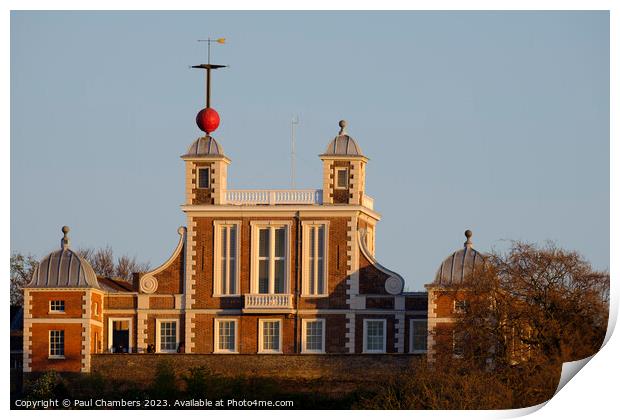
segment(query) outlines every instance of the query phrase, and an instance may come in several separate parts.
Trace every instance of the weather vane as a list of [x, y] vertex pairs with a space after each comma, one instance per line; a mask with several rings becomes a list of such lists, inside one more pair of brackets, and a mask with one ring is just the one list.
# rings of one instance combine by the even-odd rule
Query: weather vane
[[210, 48], [212, 43], [225, 44], [225, 38], [221, 38], [213, 39], [209, 38], [205, 40], [198, 40], [198, 42], [206, 42], [208, 47], [207, 59], [207, 64], [201, 64], [192, 66], [192, 68], [206, 69], [206, 107], [199, 112], [196, 117], [196, 122], [199, 128], [208, 135], [212, 132], [216, 130], [220, 122], [220, 118], [215, 109], [211, 108], [210, 98], [211, 94], [211, 70], [226, 67], [226, 65], [210, 64]]

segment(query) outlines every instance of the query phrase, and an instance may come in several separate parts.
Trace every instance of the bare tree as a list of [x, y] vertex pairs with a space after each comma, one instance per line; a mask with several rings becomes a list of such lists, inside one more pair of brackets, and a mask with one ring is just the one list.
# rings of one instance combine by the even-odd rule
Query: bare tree
[[38, 264], [37, 258], [29, 254], [25, 255], [16, 252], [11, 254], [10, 261], [10, 305], [23, 306], [23, 287], [31, 281], [32, 275]]
[[149, 263], [140, 263], [136, 261], [136, 257], [131, 257], [124, 255], [117, 259], [115, 270], [115, 276], [121, 278], [128, 280], [132, 278], [132, 273], [144, 272], [149, 271], [150, 267]]
[[76, 251], [91, 264], [96, 274], [105, 277], [116, 277], [131, 281], [132, 273], [148, 271], [150, 267], [149, 263], [141, 263], [137, 262], [136, 257], [130, 257], [124, 254], [115, 261], [112, 248], [108, 246], [96, 249], [90, 248], [81, 248]]
[[560, 377], [562, 363], [591, 356], [600, 349], [606, 333], [609, 308], [609, 273], [594, 270], [579, 253], [564, 250], [551, 243], [538, 247], [534, 245], [515, 242], [507, 252], [490, 254], [483, 267], [470, 275], [463, 283], [443, 291], [456, 299], [467, 302], [457, 314], [454, 324], [445, 324], [434, 331], [435, 352], [432, 364], [422, 360], [409, 372], [402, 374], [396, 383], [387, 386], [372, 398], [365, 401], [365, 408], [437, 409], [490, 408], [517, 408], [535, 405], [548, 400], [553, 396]]

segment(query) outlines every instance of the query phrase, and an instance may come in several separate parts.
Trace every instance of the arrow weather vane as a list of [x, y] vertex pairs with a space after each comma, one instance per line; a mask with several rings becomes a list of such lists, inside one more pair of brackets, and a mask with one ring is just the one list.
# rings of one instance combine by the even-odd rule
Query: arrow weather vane
[[210, 107], [211, 85], [211, 70], [226, 67], [228, 66], [224, 65], [210, 64], [210, 48], [212, 43], [225, 44], [225, 38], [221, 38], [213, 39], [209, 38], [205, 40], [201, 38], [198, 42], [207, 42], [207, 64], [201, 64], [192, 66], [192, 68], [206, 69], [206, 108], [199, 112], [196, 118], [197, 123], [200, 129], [206, 133], [207, 135], [218, 127], [219, 123], [219, 116], [215, 110]]

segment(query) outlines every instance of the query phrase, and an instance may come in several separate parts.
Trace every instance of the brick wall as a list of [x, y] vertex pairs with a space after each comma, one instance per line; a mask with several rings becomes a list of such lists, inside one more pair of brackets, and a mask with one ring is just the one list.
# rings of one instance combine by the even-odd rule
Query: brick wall
[[282, 315], [263, 314], [238, 316], [234, 315], [230, 316], [226, 315], [216, 316], [209, 314], [195, 314], [195, 344], [194, 353], [210, 353], [214, 352], [214, 319], [237, 319], [238, 331], [238, 352], [242, 354], [256, 354], [258, 350], [259, 334], [259, 319], [278, 319], [282, 321], [282, 353], [294, 353], [296, 340], [299, 352], [301, 347], [302, 319], [325, 319], [325, 346], [328, 353], [347, 353], [345, 345], [346, 321], [345, 315], [304, 315], [297, 319], [298, 334], [295, 336], [295, 318]]
[[92, 356], [91, 364], [93, 372], [114, 380], [135, 382], [147, 385], [152, 381], [158, 364], [165, 361], [172, 365], [177, 376], [187, 372], [192, 368], [206, 366], [215, 373], [229, 377], [234, 377], [242, 375], [258, 377], [268, 377], [284, 379], [321, 379], [327, 381], [381, 382], [389, 380], [395, 374], [405, 369], [417, 360], [417, 356], [405, 355], [220, 355], [216, 354], [204, 355], [189, 355], [185, 354], [165, 355], [152, 354], [108, 355], [101, 354]]
[[[329, 220], [329, 226], [328, 238], [329, 242], [327, 249], [328, 253], [328, 273], [327, 280], [329, 297], [325, 298], [300, 298], [299, 309], [344, 309], [349, 307], [346, 302], [347, 296], [346, 292], [347, 266], [347, 247], [348, 231], [347, 222], [350, 218], [319, 218], [319, 220]], [[303, 262], [301, 262], [300, 271], [303, 267]], [[311, 219], [302, 218], [302, 221]]]
[[149, 299], [149, 304], [151, 309], [174, 309], [175, 300], [173, 296], [151, 296]]
[[91, 295], [91, 319], [99, 321], [103, 321], [103, 295], [99, 293], [89, 292]]
[[104, 297], [104, 304], [106, 309], [135, 309], [137, 304], [137, 299], [135, 295], [127, 294], [129, 295], [116, 294]]
[[[31, 316], [34, 318], [82, 318], [83, 308], [82, 308], [84, 292], [78, 291], [30, 291], [32, 298], [32, 309]], [[65, 300], [65, 309], [64, 313], [49, 313], [49, 302], [53, 300]]]
[[[460, 291], [455, 292], [451, 291], [435, 291], [432, 297], [434, 298], [434, 302], [437, 306], [435, 313], [435, 316], [441, 318], [447, 318], [455, 316], [454, 309], [454, 304], [455, 300], [467, 300], [468, 298], [467, 293]], [[468, 297], [471, 299], [471, 296]]]
[[[243, 307], [243, 299], [239, 297], [213, 297], [214, 234], [213, 229], [214, 218], [201, 217], [196, 219], [196, 256], [195, 303], [193, 307], [197, 309], [206, 308], [239, 309]], [[329, 240], [328, 249], [329, 255], [328, 280], [329, 298], [300, 298], [299, 309], [310, 309], [321, 308], [340, 309], [347, 308], [346, 300], [347, 222], [347, 218], [319, 218], [315, 220], [329, 220]], [[251, 293], [251, 231], [250, 222], [257, 220], [274, 220], [291, 221], [290, 242], [290, 257], [289, 290], [294, 294], [296, 277], [297, 247], [297, 226], [295, 219], [273, 217], [237, 218], [233, 217], [229, 220], [241, 220], [240, 232], [240, 295]], [[312, 219], [303, 218], [302, 221]]]
[[179, 254], [166, 269], [154, 276], [157, 280], [158, 286], [156, 293], [167, 294], [178, 294], [183, 293], [184, 283], [184, 277], [185, 253], [182, 249]]
[[[31, 366], [32, 371], [50, 370], [75, 372], [79, 372], [81, 368], [82, 330], [82, 325], [79, 321], [78, 323], [60, 323], [56, 324], [48, 323], [43, 324], [39, 323], [32, 324], [31, 330], [32, 334], [32, 353], [31, 357], [32, 361]], [[49, 330], [64, 330], [64, 347], [65, 359], [49, 359]]]
[[392, 297], [381, 298], [377, 297], [366, 297], [366, 309], [394, 309], [394, 298]]
[[382, 272], [372, 265], [368, 259], [360, 251], [359, 256], [359, 288], [360, 294], [388, 294], [385, 289], [385, 282], [389, 276]]
[[[212, 188], [203, 189], [195, 188], [191, 190], [194, 195], [195, 193], [195, 198], [191, 204], [213, 204], [212, 195]], [[197, 188], [197, 172], [198, 168], [210, 168], [210, 176], [209, 187], [213, 186], [215, 181], [215, 173], [214, 169], [210, 163], [200, 162], [196, 162], [196, 169], [192, 169], [191, 175], [195, 182]]]
[[408, 310], [420, 310], [427, 311], [428, 307], [428, 294], [417, 296], [406, 296], [405, 301], [405, 308]]

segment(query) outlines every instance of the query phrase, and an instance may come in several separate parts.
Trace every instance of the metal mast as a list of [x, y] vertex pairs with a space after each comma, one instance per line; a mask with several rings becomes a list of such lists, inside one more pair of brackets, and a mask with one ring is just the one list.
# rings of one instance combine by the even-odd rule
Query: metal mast
[[295, 189], [296, 183], [295, 184], [296, 170], [295, 163], [296, 155], [295, 130], [295, 126], [299, 124], [299, 120], [298, 116], [294, 116], [291, 121], [291, 188]]

